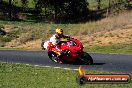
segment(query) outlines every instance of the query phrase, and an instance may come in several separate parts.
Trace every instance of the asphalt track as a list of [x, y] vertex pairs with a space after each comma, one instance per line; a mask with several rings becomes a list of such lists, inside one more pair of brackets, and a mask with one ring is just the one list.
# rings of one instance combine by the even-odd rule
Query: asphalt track
[[[22, 63], [26, 64], [37, 65], [50, 67], [54, 67], [58, 68], [59, 67], [63, 68], [78, 69], [79, 65], [63, 64], [58, 64], [51, 61], [48, 57], [46, 51], [24, 51], [8, 50], [0, 50], [0, 62]], [[83, 67], [87, 70], [102, 70], [115, 72], [122, 73], [132, 73], [132, 55], [113, 54], [102, 54], [94, 53], [90, 53], [90, 54], [92, 57], [94, 61], [94, 64], [92, 65], [83, 65]]]

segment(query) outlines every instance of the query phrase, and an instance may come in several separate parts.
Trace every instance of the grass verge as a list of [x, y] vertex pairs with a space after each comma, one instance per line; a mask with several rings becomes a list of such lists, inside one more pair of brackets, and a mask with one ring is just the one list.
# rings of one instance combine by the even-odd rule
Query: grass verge
[[[2, 63], [0, 63], [0, 64], [0, 87], [3, 88], [63, 88], [61, 87], [66, 88], [131, 88], [132, 86], [132, 82], [131, 82], [128, 84], [88, 84], [80, 86], [80, 85], [76, 83], [76, 77], [78, 74], [78, 72], [77, 71], [73, 71], [60, 69], [47, 68], [41, 67], [29, 66], [21, 64]], [[98, 71], [91, 70], [86, 72], [88, 73], [86, 74], [106, 74], [106, 73], [110, 74], [112, 72], [108, 72]]]
[[132, 54], [132, 44], [114, 44], [110, 45], [104, 46], [99, 46], [87, 47], [84, 49], [85, 51], [90, 52], [103, 53], [112, 53], [125, 54]]
[[[119, 45], [115, 44], [111, 44], [113, 45], [102, 46], [98, 46], [86, 47], [85, 46], [84, 51], [89, 52], [99, 53], [110, 54], [110, 53], [113, 54], [132, 54], [132, 44], [117, 44]], [[0, 47], [0, 50], [19, 50], [32, 51], [40, 51], [42, 50], [35, 48], [37, 49], [33, 49], [19, 48], [8, 48]]]

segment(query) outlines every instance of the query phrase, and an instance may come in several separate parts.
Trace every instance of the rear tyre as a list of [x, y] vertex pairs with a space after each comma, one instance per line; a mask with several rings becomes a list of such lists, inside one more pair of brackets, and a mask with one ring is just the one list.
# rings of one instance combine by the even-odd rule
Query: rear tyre
[[92, 58], [88, 53], [84, 52], [82, 57], [81, 60], [83, 64], [88, 65], [92, 65], [93, 63], [93, 59]]

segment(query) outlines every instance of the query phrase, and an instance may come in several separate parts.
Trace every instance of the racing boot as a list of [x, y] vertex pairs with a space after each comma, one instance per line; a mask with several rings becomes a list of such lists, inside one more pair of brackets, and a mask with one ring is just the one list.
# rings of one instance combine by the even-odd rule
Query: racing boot
[[56, 61], [60, 64], [62, 64], [62, 61], [59, 59]]
[[57, 62], [61, 64], [62, 64], [61, 57], [63, 54], [62, 50], [60, 49], [60, 45], [56, 45], [55, 47], [57, 48], [53, 51], [57, 54], [58, 59]]
[[62, 64], [61, 58], [62, 54], [62, 52], [58, 52], [58, 56], [57, 54], [58, 59], [57, 62], [61, 64]]

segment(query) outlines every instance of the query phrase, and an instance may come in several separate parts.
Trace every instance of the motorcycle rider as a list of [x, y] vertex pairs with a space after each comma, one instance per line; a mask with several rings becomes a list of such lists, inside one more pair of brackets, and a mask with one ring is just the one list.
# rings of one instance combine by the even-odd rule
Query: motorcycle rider
[[47, 41], [46, 42], [42, 42], [42, 43], [41, 47], [42, 45], [42, 50], [46, 50], [45, 49], [49, 51], [53, 44], [51, 43], [53, 42]]
[[60, 42], [61, 38], [62, 38], [66, 39], [65, 38], [69, 39], [70, 37], [69, 36], [65, 36], [63, 33], [63, 29], [59, 28], [56, 29], [56, 34], [55, 34], [50, 38], [50, 42], [52, 42], [53, 46], [56, 47], [56, 51], [57, 49], [56, 54], [57, 52], [58, 56], [61, 56], [63, 52], [60, 48]]

